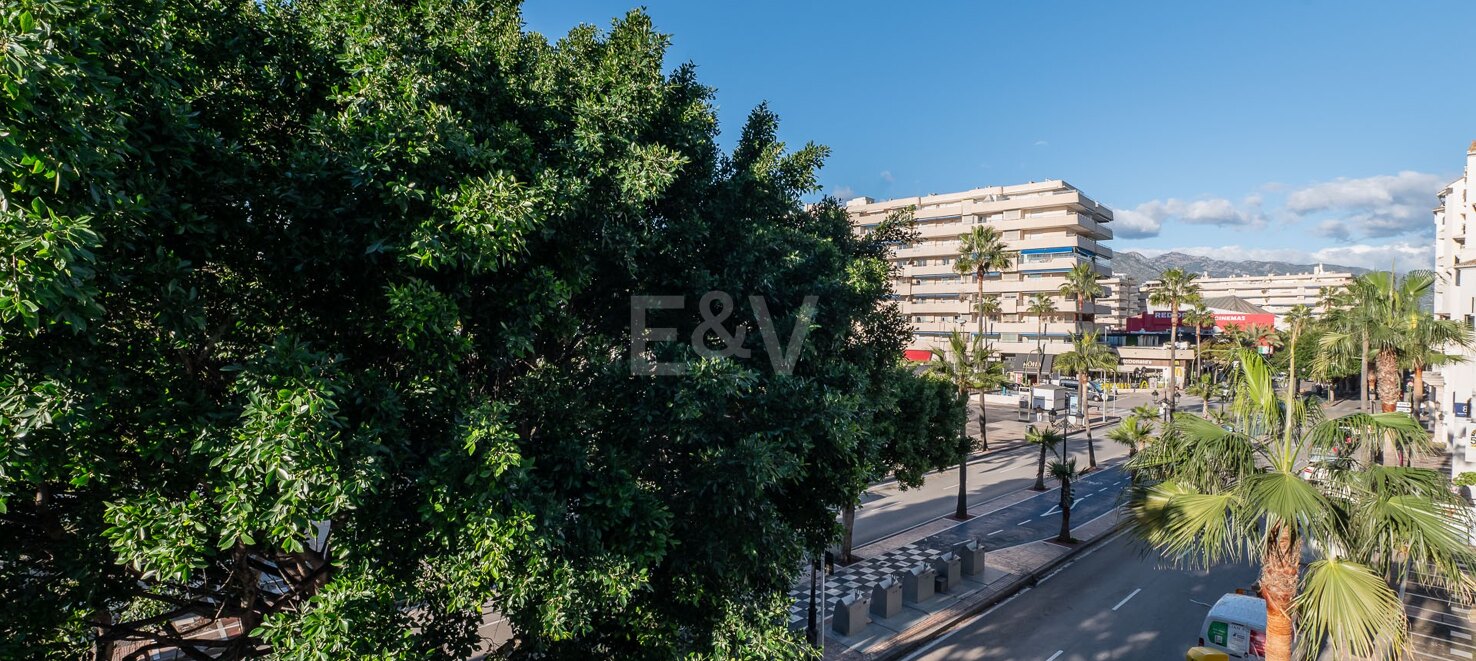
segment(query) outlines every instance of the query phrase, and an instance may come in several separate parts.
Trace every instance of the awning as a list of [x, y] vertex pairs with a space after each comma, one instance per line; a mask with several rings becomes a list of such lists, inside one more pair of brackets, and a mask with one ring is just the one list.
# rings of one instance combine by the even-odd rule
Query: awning
[[904, 358], [909, 361], [920, 362], [926, 362], [931, 361], [933, 353], [929, 350], [905, 350], [904, 354]]
[[1044, 355], [1044, 366], [1040, 366], [1041, 354], [1020, 354], [1010, 357], [1006, 364], [1008, 372], [1027, 373], [1034, 374], [1038, 370], [1042, 373], [1050, 373], [1053, 366], [1053, 355], [1048, 354]]

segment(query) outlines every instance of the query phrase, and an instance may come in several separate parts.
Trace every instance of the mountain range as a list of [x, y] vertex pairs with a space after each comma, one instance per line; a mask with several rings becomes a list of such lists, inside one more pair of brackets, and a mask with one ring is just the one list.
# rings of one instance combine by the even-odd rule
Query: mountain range
[[[1228, 261], [1176, 252], [1168, 252], [1152, 257], [1131, 251], [1115, 252], [1112, 262], [1113, 276], [1129, 276], [1137, 279], [1139, 283], [1157, 278], [1163, 270], [1176, 267], [1204, 276], [1214, 277], [1311, 273], [1317, 266], [1276, 261]], [[1332, 264], [1322, 264], [1323, 271], [1365, 274], [1369, 269]]]

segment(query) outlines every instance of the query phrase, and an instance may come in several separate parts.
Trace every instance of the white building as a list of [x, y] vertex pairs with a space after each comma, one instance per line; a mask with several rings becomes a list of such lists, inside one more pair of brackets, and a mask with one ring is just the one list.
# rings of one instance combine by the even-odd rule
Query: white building
[[[1306, 305], [1316, 313], [1320, 312], [1318, 307], [1323, 289], [1337, 289], [1345, 286], [1355, 277], [1351, 273], [1326, 271], [1319, 263], [1311, 273], [1218, 277], [1201, 276], [1194, 281], [1204, 298], [1236, 297], [1279, 317], [1286, 315], [1295, 305]], [[1159, 285], [1159, 280], [1151, 280], [1142, 285], [1146, 295]], [[1168, 308], [1150, 304], [1150, 311], [1160, 311]]]
[[1103, 295], [1097, 302], [1104, 309], [1096, 320], [1099, 327], [1108, 330], [1121, 330], [1126, 328], [1127, 319], [1139, 316], [1145, 311], [1143, 307], [1137, 280], [1130, 276], [1116, 276], [1099, 281], [1104, 291]]
[[[1468, 149], [1463, 176], [1439, 191], [1439, 203], [1434, 210], [1436, 233], [1436, 271], [1439, 276], [1435, 285], [1434, 313], [1441, 318], [1459, 320], [1476, 327], [1476, 245], [1468, 245], [1468, 231], [1476, 230], [1476, 153], [1476, 141]], [[1476, 470], [1476, 450], [1473, 446], [1471, 408], [1476, 391], [1476, 352], [1465, 350], [1468, 362], [1435, 369], [1426, 379], [1434, 388], [1435, 439], [1446, 443], [1452, 454], [1453, 475]]]
[[[1092, 263], [1103, 277], [1110, 276], [1111, 250], [1102, 243], [1112, 238], [1112, 212], [1063, 181], [1057, 180], [1018, 185], [981, 188], [956, 193], [878, 201], [858, 197], [845, 205], [857, 232], [874, 227], [891, 212], [912, 205], [920, 237], [916, 243], [894, 249], [891, 260], [899, 267], [895, 288], [903, 311], [915, 330], [910, 349], [942, 350], [952, 331], [977, 332], [977, 318], [972, 308], [977, 286], [974, 275], [955, 272], [961, 236], [982, 224], [998, 229], [1008, 250], [1016, 255], [1010, 268], [983, 276], [983, 293], [1000, 297], [1001, 318], [986, 323], [989, 342], [1005, 357], [1035, 353], [1041, 340], [1047, 356], [1069, 351], [1069, 337], [1079, 316], [1085, 330], [1093, 329], [1100, 302], [1079, 311], [1077, 301], [1058, 294], [1066, 272], [1079, 263]], [[1057, 312], [1034, 316], [1027, 311], [1034, 294], [1042, 294], [1053, 300]]]

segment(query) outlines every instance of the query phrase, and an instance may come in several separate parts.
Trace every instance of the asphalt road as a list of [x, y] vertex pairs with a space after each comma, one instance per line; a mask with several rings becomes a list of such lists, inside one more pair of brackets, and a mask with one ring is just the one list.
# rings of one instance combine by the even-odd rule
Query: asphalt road
[[993, 661], [1055, 661], [1168, 660], [1184, 658], [1185, 651], [1197, 643], [1198, 630], [1211, 605], [1224, 593], [1248, 586], [1257, 578], [1255, 569], [1247, 565], [1219, 567], [1210, 572], [1175, 569], [1156, 553], [1146, 552], [1130, 535], [1122, 534], [1093, 549], [1024, 592], [960, 626], [907, 659], [925, 661], [989, 659]]
[[[857, 512], [853, 544], [857, 547], [954, 513], [958, 482], [957, 467], [926, 475], [924, 484], [919, 489], [903, 490], [894, 483], [879, 485], [864, 494]], [[968, 470], [969, 501], [971, 506], [1032, 486], [1035, 482], [1039, 451], [1034, 447], [1020, 446], [988, 453], [972, 461]], [[990, 444], [996, 447], [1014, 445], [1023, 439], [1024, 424], [1015, 422], [1015, 410], [1002, 407], [989, 407]], [[1126, 448], [1105, 438], [1110, 426], [1093, 429], [1094, 444], [1099, 464], [1109, 459], [1126, 456]], [[1068, 445], [1080, 468], [1087, 467], [1087, 452], [1084, 435], [1078, 430], [1069, 436]], [[1128, 394], [1113, 402], [1113, 408], [1119, 416], [1133, 406], [1147, 402], [1151, 398], [1146, 394]], [[1198, 410], [1198, 400], [1181, 399], [1180, 410]], [[971, 404], [971, 432], [977, 434], [972, 418], [976, 414]], [[1047, 486], [1053, 485], [1047, 475]]]
[[1476, 643], [1472, 639], [1476, 632], [1471, 607], [1464, 605], [1439, 588], [1413, 583], [1407, 587], [1405, 602], [1406, 612], [1410, 619], [1410, 655], [1412, 659], [1465, 660], [1476, 658]]

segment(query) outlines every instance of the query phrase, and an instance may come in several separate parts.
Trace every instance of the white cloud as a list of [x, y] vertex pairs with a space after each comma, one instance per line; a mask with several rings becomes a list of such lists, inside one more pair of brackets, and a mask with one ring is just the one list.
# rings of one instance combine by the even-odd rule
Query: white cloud
[[1434, 244], [1400, 242], [1382, 245], [1361, 244], [1329, 247], [1316, 250], [1304, 250], [1292, 248], [1251, 248], [1238, 245], [1218, 246], [1195, 246], [1164, 249], [1132, 249], [1144, 255], [1152, 258], [1170, 251], [1228, 261], [1278, 261], [1299, 264], [1315, 264], [1320, 263], [1388, 270], [1392, 265], [1399, 271], [1434, 267]]
[[1119, 239], [1129, 239], [1153, 237], [1158, 235], [1161, 229], [1161, 221], [1147, 214], [1134, 210], [1119, 210], [1114, 213], [1114, 219], [1111, 224], [1114, 230], [1114, 236]]
[[857, 197], [857, 196], [853, 188], [849, 186], [841, 186], [832, 189], [828, 194], [842, 201], [845, 201]]
[[1430, 212], [1435, 203], [1435, 196], [1446, 180], [1438, 175], [1404, 170], [1396, 175], [1385, 175], [1356, 179], [1338, 179], [1295, 190], [1287, 196], [1285, 208], [1295, 216], [1324, 218], [1317, 226], [1318, 234], [1346, 241], [1369, 237], [1387, 237], [1408, 234], [1433, 234]]
[[1032, 144], [1035, 146], [1048, 146], [1049, 142], [1045, 140], [1037, 140]]
[[1127, 239], [1157, 236], [1165, 222], [1173, 220], [1191, 224], [1228, 226], [1260, 226], [1264, 224], [1264, 218], [1260, 208], [1261, 198], [1253, 194], [1238, 205], [1225, 198], [1213, 198], [1191, 201], [1185, 201], [1173, 198], [1146, 202], [1133, 209], [1115, 211], [1114, 227], [1117, 238]]
[[879, 175], [882, 181], [889, 184], [893, 183], [895, 179], [893, 175], [890, 170], [884, 170]]

